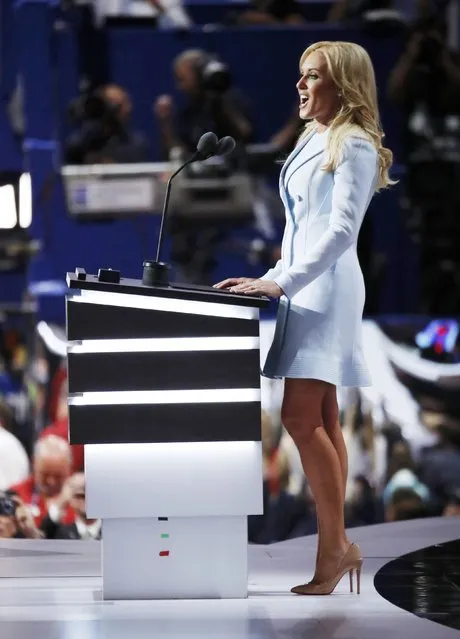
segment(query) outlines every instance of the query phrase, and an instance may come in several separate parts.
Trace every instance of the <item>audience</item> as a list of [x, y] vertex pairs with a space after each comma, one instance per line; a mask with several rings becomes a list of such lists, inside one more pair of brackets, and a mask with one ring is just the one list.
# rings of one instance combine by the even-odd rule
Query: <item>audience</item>
[[[60, 438], [67, 442], [69, 434], [69, 424], [68, 417], [65, 416], [43, 429], [38, 437], [42, 439], [52, 435]], [[84, 469], [84, 445], [71, 445], [70, 447], [72, 459], [72, 472], [78, 472]]]
[[11, 486], [10, 490], [29, 508], [35, 523], [39, 527], [48, 514], [56, 522], [60, 521], [67, 524], [72, 523], [74, 519], [74, 514], [68, 504], [70, 500], [68, 482], [71, 473], [72, 463], [72, 458], [69, 445], [62, 439], [53, 434], [36, 442], [33, 458], [33, 472], [27, 479], [18, 484]]
[[394, 522], [421, 518], [429, 516], [429, 511], [422, 497], [414, 490], [410, 488], [398, 488], [392, 495], [390, 500], [385, 508], [385, 522]]
[[251, 0], [252, 9], [242, 13], [238, 20], [238, 24], [243, 25], [296, 25], [303, 24], [304, 20], [301, 14], [301, 8], [299, 3], [295, 0]]
[[460, 517], [460, 484], [450, 492], [447, 499], [443, 512], [443, 516], [449, 516]]
[[42, 539], [44, 535], [36, 526], [33, 518], [28, 507], [24, 505], [20, 499], [16, 496], [11, 494], [10, 492], [0, 491], [0, 539], [9, 539], [14, 538], [21, 539]]
[[49, 514], [42, 522], [41, 528], [45, 535], [49, 539], [80, 539], [84, 540], [101, 538], [101, 521], [97, 519], [88, 518], [86, 512], [86, 503], [85, 480], [84, 473], [76, 473], [68, 480], [66, 493], [68, 500], [68, 504], [72, 510], [75, 516], [75, 520], [71, 523], [62, 523], [61, 517]]
[[434, 497], [440, 505], [444, 504], [447, 497], [452, 492], [452, 487], [456, 487], [460, 485], [460, 423], [455, 426], [440, 425], [437, 429], [438, 441], [435, 446], [425, 449], [422, 454], [421, 465], [421, 478], [431, 490]]
[[27, 454], [23, 446], [17, 438], [11, 431], [13, 426], [13, 417], [11, 412], [7, 405], [0, 400], [0, 490], [5, 490], [13, 484], [19, 483], [25, 480], [29, 473], [29, 462]]

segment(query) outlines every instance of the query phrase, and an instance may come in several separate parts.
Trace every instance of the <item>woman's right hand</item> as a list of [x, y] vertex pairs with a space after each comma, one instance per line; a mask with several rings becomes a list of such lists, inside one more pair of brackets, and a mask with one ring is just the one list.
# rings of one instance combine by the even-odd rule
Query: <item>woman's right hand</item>
[[228, 278], [218, 283], [213, 286], [214, 288], [223, 289], [227, 289], [237, 285], [242, 284], [248, 283], [256, 280], [256, 278], [239, 277], [241, 278]]

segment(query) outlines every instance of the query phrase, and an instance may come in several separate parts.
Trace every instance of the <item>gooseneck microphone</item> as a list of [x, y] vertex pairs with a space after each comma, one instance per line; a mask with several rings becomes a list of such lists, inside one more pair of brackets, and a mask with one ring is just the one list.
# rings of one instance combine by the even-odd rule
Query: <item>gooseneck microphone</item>
[[235, 141], [231, 136], [226, 136], [219, 140], [213, 132], [207, 132], [199, 139], [196, 152], [169, 177], [167, 184], [158, 240], [156, 257], [156, 261], [148, 260], [143, 263], [143, 284], [150, 285], [168, 285], [169, 281], [168, 275], [169, 269], [169, 264], [160, 261], [165, 229], [165, 222], [167, 215], [169, 204], [171, 188], [173, 179], [187, 166], [193, 162], [206, 160], [214, 156], [222, 156], [227, 155], [233, 151], [236, 145]]
[[215, 155], [220, 156], [224, 156], [229, 154], [235, 149], [236, 143], [233, 137], [226, 136], [218, 141], [216, 150]]

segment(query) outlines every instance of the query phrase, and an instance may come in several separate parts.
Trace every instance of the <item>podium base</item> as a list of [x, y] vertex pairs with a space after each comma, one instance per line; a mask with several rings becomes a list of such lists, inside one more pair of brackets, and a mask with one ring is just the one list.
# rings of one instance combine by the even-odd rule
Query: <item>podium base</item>
[[156, 599], [191, 599], [196, 598], [211, 599], [246, 598], [248, 594], [247, 543], [247, 516], [234, 516], [230, 517], [147, 518], [127, 519], [103, 519], [103, 600]]

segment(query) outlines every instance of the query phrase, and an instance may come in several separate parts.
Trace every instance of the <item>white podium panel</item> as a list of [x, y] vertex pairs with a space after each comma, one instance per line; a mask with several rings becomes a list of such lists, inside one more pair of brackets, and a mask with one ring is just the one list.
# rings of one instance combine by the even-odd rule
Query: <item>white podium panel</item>
[[247, 598], [247, 516], [232, 517], [105, 519], [103, 523], [103, 595], [105, 600], [136, 599], [212, 598]]
[[98, 518], [129, 518], [158, 516], [181, 517], [233, 516], [238, 515], [263, 514], [262, 475], [262, 457], [261, 442], [226, 442], [180, 442], [141, 444], [93, 444], [85, 446], [85, 469], [87, 490], [86, 505], [88, 516]]

